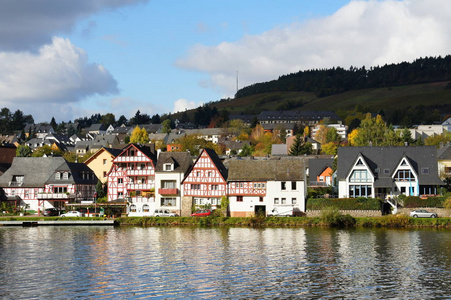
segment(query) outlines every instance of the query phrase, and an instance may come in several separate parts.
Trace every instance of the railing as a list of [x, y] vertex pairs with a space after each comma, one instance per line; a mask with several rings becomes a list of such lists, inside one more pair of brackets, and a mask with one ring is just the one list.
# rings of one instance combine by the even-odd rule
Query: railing
[[132, 190], [149, 190], [153, 188], [154, 188], [154, 184], [150, 184], [134, 183], [128, 183], [127, 185], [127, 189]]
[[150, 161], [147, 157], [143, 156], [120, 156], [122, 157], [117, 157], [113, 160], [116, 162], [148, 162]]
[[38, 193], [37, 196], [38, 199], [74, 199], [76, 195], [75, 194], [59, 193]]
[[317, 181], [310, 181], [308, 185], [308, 186], [319, 187], [326, 187], [331, 185], [330, 183]]
[[129, 176], [147, 176], [154, 175], [153, 170], [151, 169], [135, 169], [131, 170], [126, 170], [126, 174]]

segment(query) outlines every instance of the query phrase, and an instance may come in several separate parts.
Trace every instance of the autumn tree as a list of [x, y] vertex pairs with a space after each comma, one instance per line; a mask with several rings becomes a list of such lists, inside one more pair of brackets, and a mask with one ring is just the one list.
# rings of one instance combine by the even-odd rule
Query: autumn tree
[[142, 129], [138, 126], [136, 126], [133, 131], [130, 137], [130, 143], [146, 144], [149, 143], [149, 135], [145, 129], [146, 128], [142, 128]]
[[25, 145], [19, 145], [16, 150], [16, 156], [19, 157], [27, 157], [31, 156], [32, 152], [31, 148], [29, 146]]
[[162, 122], [162, 132], [165, 133], [169, 133], [167, 134], [171, 133], [171, 120], [169, 119], [167, 119]]
[[218, 153], [219, 151], [217, 145], [211, 142], [207, 141], [196, 134], [191, 134], [193, 135], [188, 135], [181, 138], [177, 140], [177, 143], [181, 145], [182, 151], [189, 151], [191, 155], [195, 156], [199, 155], [200, 149], [208, 148], [213, 149]]
[[393, 146], [402, 144], [399, 134], [395, 133], [392, 127], [387, 126], [381, 116], [371, 117], [371, 114], [367, 114], [365, 119], [360, 124], [359, 128], [353, 130], [348, 137], [348, 140], [351, 146], [367, 146], [371, 145], [376, 146]]

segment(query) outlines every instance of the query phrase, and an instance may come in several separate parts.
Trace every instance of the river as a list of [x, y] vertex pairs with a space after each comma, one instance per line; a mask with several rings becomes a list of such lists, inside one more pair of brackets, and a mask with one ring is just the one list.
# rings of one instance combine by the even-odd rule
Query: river
[[0, 227], [0, 299], [196, 299], [274, 299], [305, 298], [426, 299], [451, 298], [451, 232], [447, 230], [340, 229], [318, 228], [268, 228], [260, 229], [246, 228], [138, 227]]

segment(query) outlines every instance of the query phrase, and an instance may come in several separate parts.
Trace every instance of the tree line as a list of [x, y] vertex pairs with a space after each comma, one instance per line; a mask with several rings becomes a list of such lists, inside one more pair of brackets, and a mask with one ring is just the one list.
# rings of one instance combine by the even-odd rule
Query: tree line
[[314, 92], [318, 98], [353, 90], [372, 88], [378, 88], [417, 84], [451, 80], [451, 55], [443, 57], [430, 57], [420, 58], [410, 63], [406, 62], [381, 66], [377, 66], [367, 69], [363, 66], [359, 68], [351, 66], [348, 70], [341, 67], [335, 67], [328, 69], [317, 69], [302, 71], [281, 76], [276, 80], [260, 83], [256, 83], [241, 89], [236, 93], [235, 97], [238, 98], [262, 93], [295, 91]]

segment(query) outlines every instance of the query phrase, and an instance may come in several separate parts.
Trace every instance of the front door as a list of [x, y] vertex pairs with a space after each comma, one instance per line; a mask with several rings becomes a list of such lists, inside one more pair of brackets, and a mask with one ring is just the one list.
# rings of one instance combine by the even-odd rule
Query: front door
[[255, 213], [256, 217], [257, 215], [261, 215], [266, 216], [266, 206], [262, 205], [256, 205], [255, 208]]

